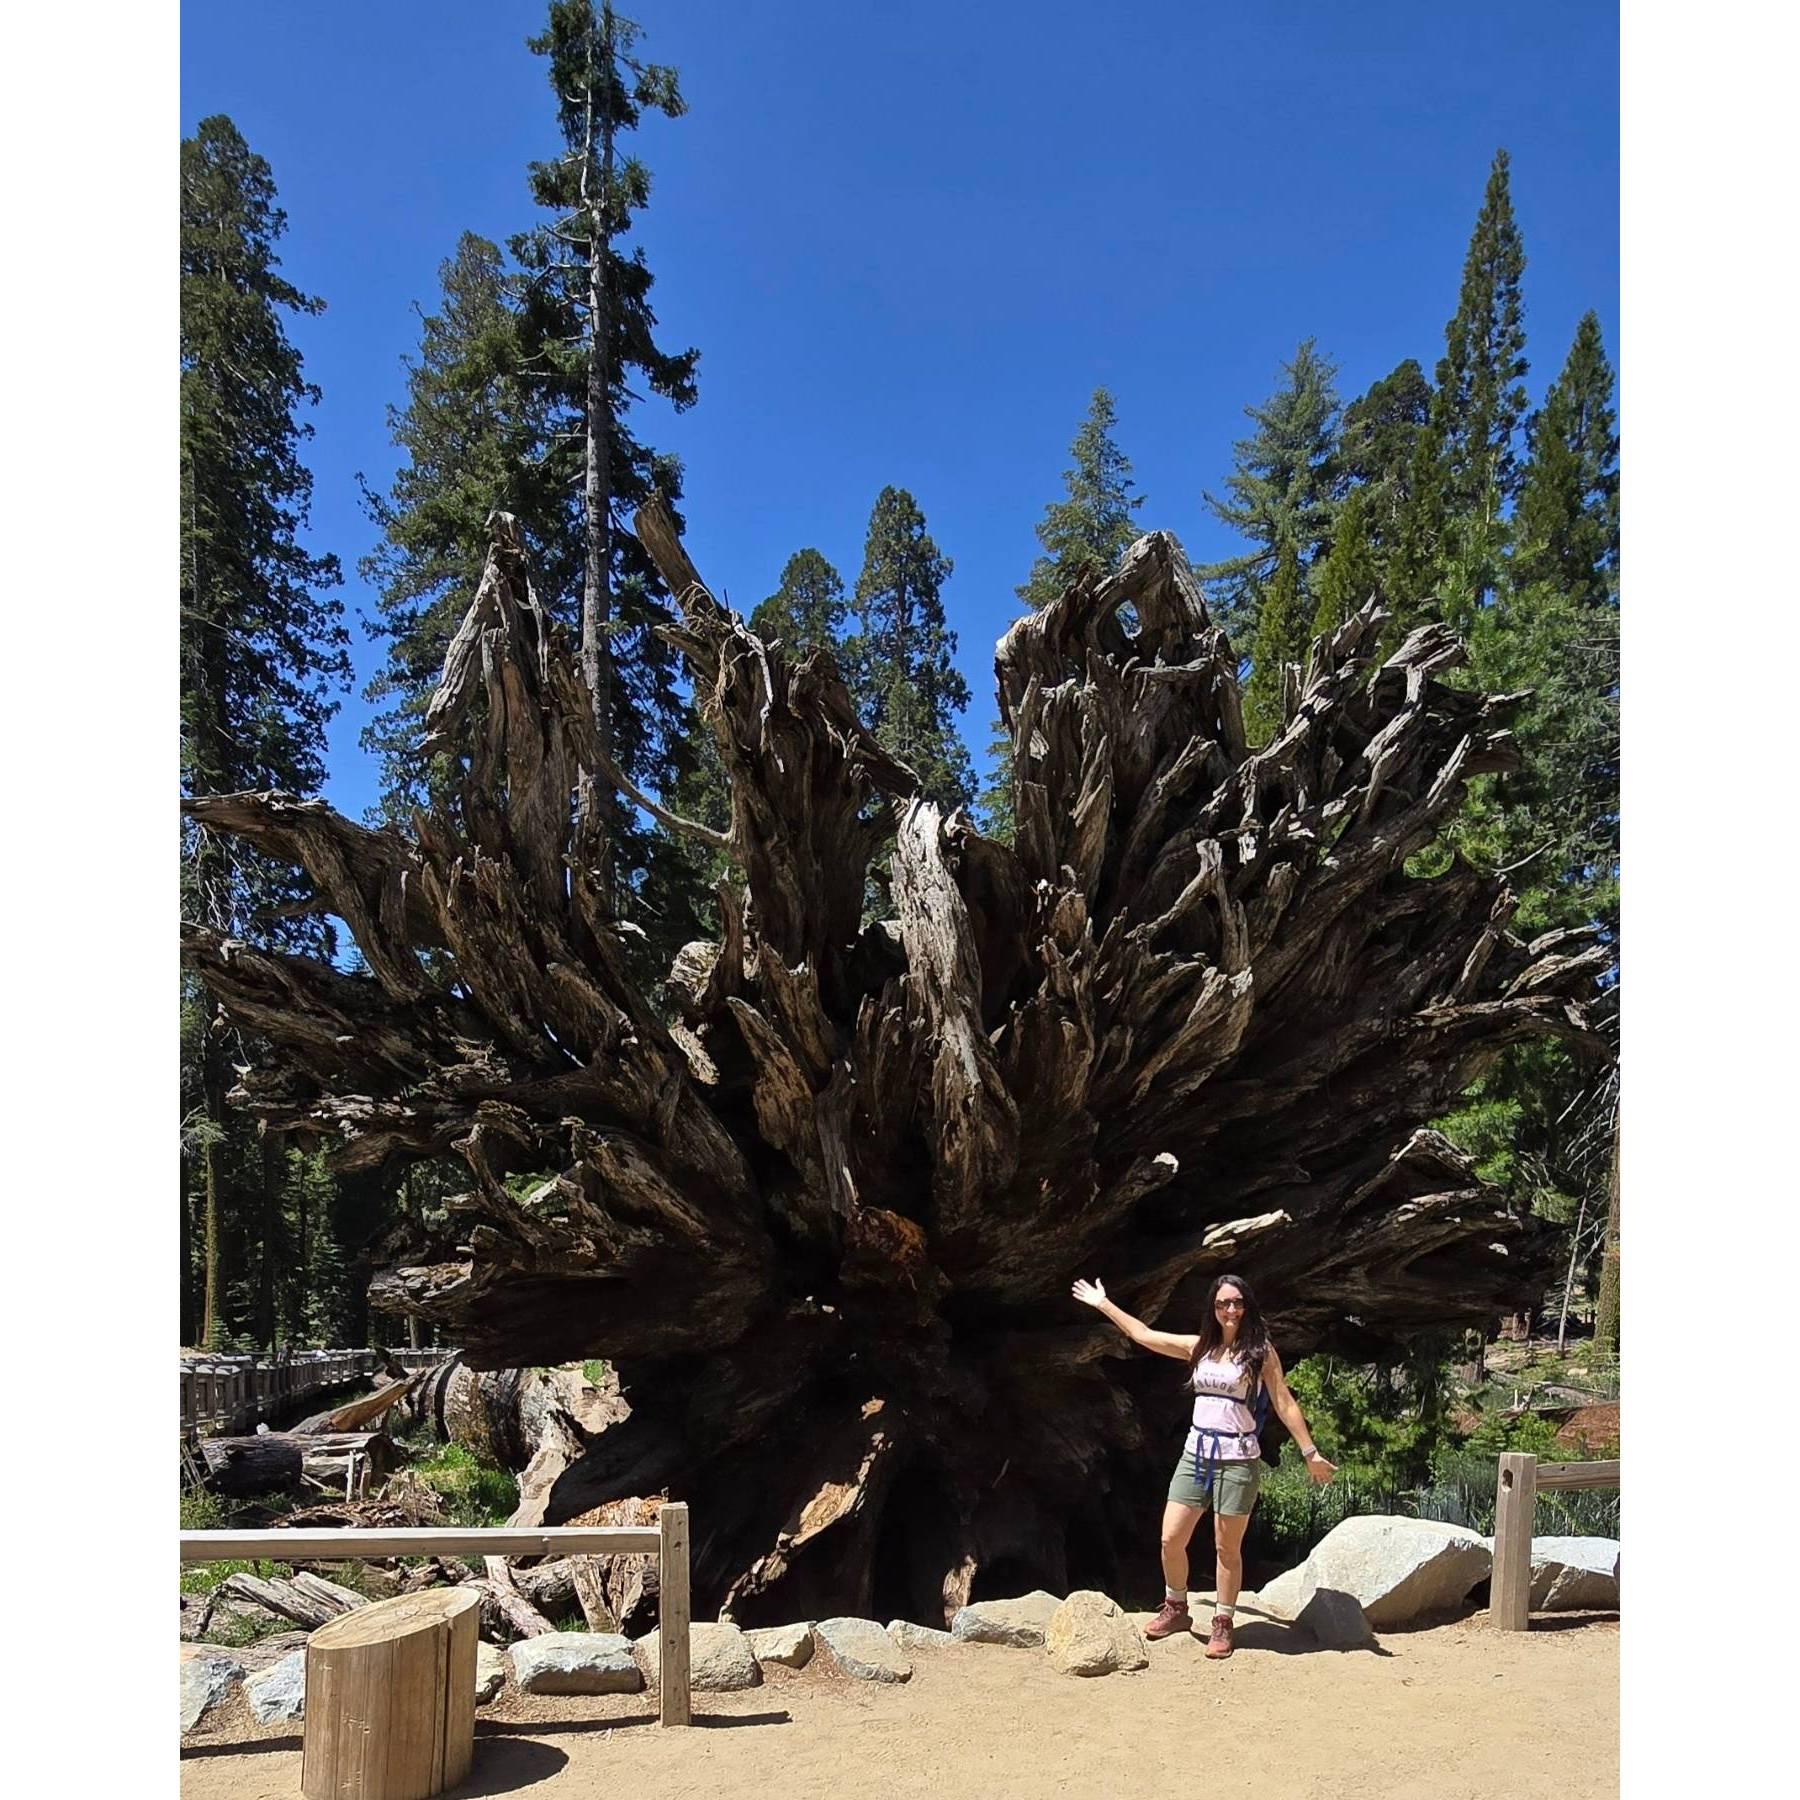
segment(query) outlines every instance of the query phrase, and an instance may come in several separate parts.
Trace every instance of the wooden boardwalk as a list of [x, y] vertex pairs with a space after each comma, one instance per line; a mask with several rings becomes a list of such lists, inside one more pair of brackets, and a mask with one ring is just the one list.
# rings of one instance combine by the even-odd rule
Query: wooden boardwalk
[[[254, 1431], [257, 1424], [299, 1399], [373, 1376], [384, 1360], [376, 1350], [323, 1349], [271, 1355], [184, 1354], [180, 1360], [180, 1421], [183, 1437], [198, 1433], [234, 1434]], [[452, 1349], [391, 1351], [391, 1359], [409, 1372], [436, 1366], [456, 1354]]]

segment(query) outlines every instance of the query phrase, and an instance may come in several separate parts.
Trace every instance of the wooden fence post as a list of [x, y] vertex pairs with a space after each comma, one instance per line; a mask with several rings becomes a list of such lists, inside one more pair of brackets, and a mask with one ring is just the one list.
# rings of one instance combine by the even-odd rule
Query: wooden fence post
[[664, 1726], [687, 1726], [691, 1724], [690, 1661], [689, 1515], [686, 1503], [663, 1504], [659, 1512], [659, 1679], [660, 1723]]
[[1528, 1630], [1532, 1543], [1537, 1485], [1537, 1457], [1528, 1453], [1511, 1452], [1500, 1455], [1496, 1497], [1493, 1562], [1490, 1586], [1490, 1616], [1497, 1629], [1512, 1631]]

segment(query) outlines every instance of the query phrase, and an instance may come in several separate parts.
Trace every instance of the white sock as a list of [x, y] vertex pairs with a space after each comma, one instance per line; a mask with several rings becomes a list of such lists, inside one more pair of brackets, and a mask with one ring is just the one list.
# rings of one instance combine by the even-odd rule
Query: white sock
[[1177, 1591], [1165, 1584], [1165, 1598], [1168, 1603], [1184, 1606], [1187, 1604], [1187, 1595], [1185, 1591]]
[[1229, 1619], [1233, 1617], [1235, 1609], [1235, 1602], [1229, 1605], [1215, 1602], [1214, 1615], [1222, 1615]]

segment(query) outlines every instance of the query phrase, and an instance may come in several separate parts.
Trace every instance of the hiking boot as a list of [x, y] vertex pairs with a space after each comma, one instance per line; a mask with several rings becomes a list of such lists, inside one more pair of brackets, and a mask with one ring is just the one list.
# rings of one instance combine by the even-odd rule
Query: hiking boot
[[1190, 1611], [1187, 1602], [1165, 1598], [1161, 1611], [1144, 1627], [1144, 1635], [1152, 1641], [1191, 1631], [1192, 1623]]
[[1233, 1617], [1219, 1612], [1212, 1618], [1210, 1636], [1204, 1654], [1210, 1659], [1222, 1659], [1230, 1656], [1233, 1651]]

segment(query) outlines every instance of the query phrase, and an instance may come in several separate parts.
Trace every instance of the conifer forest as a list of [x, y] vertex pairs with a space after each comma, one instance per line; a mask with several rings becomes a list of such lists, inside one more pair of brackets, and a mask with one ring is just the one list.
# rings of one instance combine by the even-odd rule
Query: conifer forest
[[[1186, 1316], [1223, 1268], [1255, 1279], [1290, 1366], [1319, 1351], [1372, 1362], [1559, 1309], [1617, 1354], [1620, 446], [1613, 366], [1594, 310], [1565, 344], [1527, 340], [1529, 270], [1507, 149], [1470, 171], [1466, 257], [1442, 272], [1444, 330], [1359, 393], [1340, 387], [1329, 287], [1203, 495], [1142, 494], [1116, 394], [1096, 384], [1037, 519], [988, 691], [960, 672], [956, 554], [898, 467], [870, 494], [860, 566], [797, 541], [766, 597], [691, 554], [681, 460], [654, 443], [660, 424], [707, 401], [702, 354], [658, 322], [643, 127], [685, 114], [678, 70], [651, 60], [655, 31], [594, 0], [553, 0], [521, 55], [542, 64], [541, 159], [519, 169], [517, 230], [449, 244], [388, 414], [397, 473], [362, 488], [366, 536], [321, 550], [309, 534], [312, 385], [294, 329], [330, 302], [284, 262], [279, 174], [227, 115], [205, 117], [181, 146], [181, 1341], [220, 1352], [316, 1345], [454, 1346], [474, 1372], [604, 1361], [623, 1416], [568, 1437], [531, 1498], [548, 1522], [660, 1493], [695, 1504], [695, 1600], [753, 1624], [882, 1605], [923, 1618], [1004, 1563], [1057, 1590], [1110, 1582], [1160, 1443], [1167, 1396], [1067, 1291], [1090, 1273], [1144, 1319]], [[359, 752], [379, 774], [379, 802], [357, 819], [326, 804], [328, 727], [351, 692], [358, 644], [377, 654]], [[1235, 548], [1191, 563], [1182, 540], [1202, 517]]]

